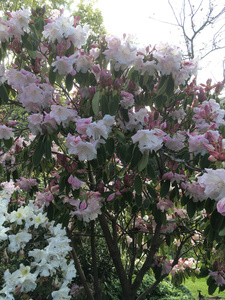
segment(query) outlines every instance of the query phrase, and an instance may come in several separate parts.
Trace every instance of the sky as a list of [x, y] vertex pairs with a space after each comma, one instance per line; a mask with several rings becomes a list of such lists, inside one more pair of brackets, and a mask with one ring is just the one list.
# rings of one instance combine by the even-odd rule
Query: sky
[[[139, 44], [143, 46], [151, 45], [153, 46], [161, 42], [167, 42], [170, 44], [180, 46], [185, 52], [181, 30], [176, 25], [170, 25], [170, 23], [177, 24], [167, 0], [98, 0], [96, 6], [101, 10], [104, 20], [104, 24], [108, 33], [122, 37], [122, 33], [130, 34], [134, 34]], [[208, 78], [212, 78], [213, 83], [223, 80], [223, 61], [225, 58], [225, 50], [220, 50], [215, 52], [214, 52], [202, 61], [200, 63], [200, 69], [198, 73], [198, 81], [205, 82]], [[177, 0], [180, 4], [183, 0]]]

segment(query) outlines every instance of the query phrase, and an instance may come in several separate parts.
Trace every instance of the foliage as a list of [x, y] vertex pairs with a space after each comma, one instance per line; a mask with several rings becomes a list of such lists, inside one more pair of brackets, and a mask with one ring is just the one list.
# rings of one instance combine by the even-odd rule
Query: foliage
[[85, 0], [80, 0], [80, 2], [76, 5], [77, 9], [73, 12], [75, 15], [80, 17], [80, 23], [83, 27], [86, 24], [90, 25], [91, 33], [93, 36], [101, 38], [105, 33], [106, 35], [106, 30], [103, 24], [103, 17], [101, 12], [98, 8], [94, 8], [94, 3], [95, 5], [96, 0], [87, 1]]
[[[48, 295], [56, 299], [69, 299], [73, 296], [99, 300], [110, 295], [115, 278], [119, 278], [120, 299], [141, 300], [154, 293], [180, 297], [178, 290], [174, 291], [168, 283], [160, 284], [171, 274], [174, 285], [179, 286], [189, 277], [208, 277], [209, 294], [213, 294], [217, 288], [222, 292], [225, 287], [225, 267], [221, 261], [215, 261], [215, 253], [224, 243], [225, 232], [224, 147], [225, 111], [219, 97], [223, 83], [212, 85], [210, 80], [205, 84], [197, 86], [195, 80], [197, 69], [196, 60], [184, 61], [179, 47], [163, 44], [152, 48], [140, 49], [125, 34], [121, 39], [113, 36], [104, 36], [87, 47], [88, 27], [79, 25], [77, 18], [70, 18], [59, 12], [46, 17], [43, 10], [29, 11], [24, 9], [7, 15], [1, 22], [2, 30], [0, 54], [3, 64], [5, 56], [13, 62], [7, 66], [1, 65], [0, 102], [2, 106], [0, 130], [1, 151], [0, 156], [1, 175], [0, 216], [0, 243], [2, 256], [12, 260], [12, 270], [7, 271], [8, 263], [7, 259], [1, 269], [2, 286], [1, 295], [5, 297], [47, 296], [43, 282], [50, 280]], [[6, 105], [23, 111], [22, 119], [12, 120], [4, 109]], [[63, 232], [57, 242], [61, 247], [56, 247], [48, 233], [49, 227], [57, 238], [57, 232]], [[41, 243], [40, 256], [31, 255], [36, 239]], [[21, 267], [14, 263], [15, 258], [19, 261], [24, 250], [27, 254]], [[38, 214], [40, 208], [43, 214], [35, 216], [28, 214], [31, 205]], [[46, 227], [46, 233], [41, 230], [42, 219]], [[54, 256], [63, 260], [62, 271], [59, 262]], [[61, 258], [64, 248], [66, 257]], [[20, 244], [14, 241], [20, 238]]]

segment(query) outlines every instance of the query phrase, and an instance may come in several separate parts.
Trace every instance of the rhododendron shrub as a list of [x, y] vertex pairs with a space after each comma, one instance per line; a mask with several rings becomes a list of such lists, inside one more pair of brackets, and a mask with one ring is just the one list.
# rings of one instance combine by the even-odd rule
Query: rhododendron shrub
[[[214, 263], [212, 249], [219, 249], [224, 242], [225, 232], [225, 214], [224, 210], [225, 110], [218, 96], [224, 85], [220, 82], [212, 86], [210, 79], [205, 85], [196, 85], [197, 61], [183, 61], [181, 48], [166, 43], [150, 47], [141, 48], [133, 42], [132, 37], [124, 34], [122, 38], [114, 36], [104, 36], [88, 47], [88, 26], [81, 27], [77, 17], [68, 17], [62, 12], [56, 12], [49, 17], [43, 15], [43, 10], [32, 11], [23, 10], [5, 14], [0, 21], [2, 30], [0, 36], [0, 141], [1, 145], [0, 160], [1, 181], [0, 208], [0, 250], [3, 258], [1, 264], [0, 294], [3, 299], [16, 299], [20, 297], [51, 297], [55, 299], [69, 299], [80, 292], [85, 293], [88, 299], [101, 299], [102, 295], [111, 299], [108, 262], [121, 282], [122, 299], [134, 299], [145, 274], [152, 269], [156, 282], [137, 298], [142, 300], [165, 278], [170, 275], [175, 284], [181, 284], [187, 276], [210, 276], [208, 282], [210, 293], [224, 289], [223, 262]], [[87, 256], [91, 268], [85, 268]]]

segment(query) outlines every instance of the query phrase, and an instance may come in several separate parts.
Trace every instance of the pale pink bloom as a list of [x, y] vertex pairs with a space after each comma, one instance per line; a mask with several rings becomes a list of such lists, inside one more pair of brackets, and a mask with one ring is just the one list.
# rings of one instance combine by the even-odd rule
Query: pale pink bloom
[[166, 173], [165, 173], [162, 178], [164, 180], [166, 180], [167, 179], [171, 181], [172, 184], [175, 180], [178, 184], [179, 183], [187, 179], [187, 176], [186, 175], [170, 172]]
[[87, 73], [88, 70], [92, 70], [92, 69], [94, 65], [93, 58], [85, 53], [83, 50], [79, 50], [81, 51], [77, 51], [73, 56], [75, 60], [75, 69], [77, 72], [86, 73]]
[[49, 39], [49, 43], [50, 42], [54, 43], [57, 39], [58, 44], [59, 43], [61, 42], [63, 37], [62, 36], [59, 29], [56, 24], [55, 22], [51, 23], [48, 23], [48, 24], [44, 26], [44, 31], [42, 33], [44, 38]]
[[157, 209], [161, 210], [163, 212], [167, 211], [171, 208], [172, 208], [174, 203], [171, 201], [167, 199], [165, 201], [161, 200], [157, 203]]
[[186, 114], [183, 108], [180, 109], [176, 110], [174, 110], [169, 112], [169, 116], [174, 120], [183, 120], [185, 118]]
[[206, 154], [207, 152], [207, 150], [205, 146], [203, 146], [209, 144], [208, 140], [205, 137], [205, 135], [197, 134], [199, 135], [193, 134], [188, 134], [189, 138], [188, 140], [189, 146], [189, 151], [192, 152], [196, 155], [200, 153], [202, 155]]
[[108, 48], [110, 48], [106, 50], [102, 53], [105, 55], [107, 60], [113, 60], [115, 64], [114, 63], [114, 68], [117, 72], [120, 68], [124, 69], [128, 66], [135, 62], [137, 53], [137, 49], [135, 45], [126, 36], [121, 40], [118, 38], [114, 36], [110, 36], [105, 38], [108, 43]]
[[8, 127], [4, 125], [0, 125], [0, 139], [4, 139], [7, 140], [13, 137], [14, 137], [13, 129]]
[[55, 23], [58, 29], [59, 29], [59, 33], [61, 37], [67, 38], [71, 35], [75, 33], [75, 27], [73, 25], [73, 19], [62, 14], [56, 19]]
[[184, 133], [180, 132], [176, 132], [172, 137], [169, 135], [168, 135], [164, 138], [165, 146], [169, 149], [175, 151], [179, 151], [185, 147], [184, 142], [186, 137], [185, 137]]
[[105, 199], [99, 196], [101, 195], [97, 192], [87, 192], [86, 194], [87, 198], [80, 203], [80, 201], [77, 201], [76, 206], [77, 210], [76, 211], [72, 211], [71, 214], [72, 216], [76, 215], [79, 220], [83, 220], [82, 219], [86, 222], [90, 222], [92, 220], [96, 219], [101, 212], [102, 203], [104, 200]]
[[215, 169], [217, 170], [209, 169], [204, 169], [207, 171], [203, 175], [198, 177], [198, 182], [203, 189], [204, 187], [204, 192], [206, 196], [217, 201], [218, 201], [225, 197], [225, 169]]
[[20, 178], [16, 180], [19, 186], [22, 190], [27, 191], [29, 192], [33, 187], [37, 185], [37, 183], [36, 179], [29, 179], [22, 177], [20, 177]]
[[79, 25], [77, 25], [73, 33], [68, 36], [69, 40], [73, 43], [74, 47], [79, 49], [82, 45], [85, 45], [88, 37], [89, 27], [88, 25], [84, 25], [84, 27], [82, 27]]
[[[214, 272], [210, 270], [209, 269], [209, 274], [216, 282], [218, 286], [223, 286], [225, 284], [225, 280], [224, 278], [220, 273], [220, 271], [214, 271]], [[224, 272], [222, 272], [223, 274], [224, 276]]]
[[8, 28], [4, 23], [0, 17], [0, 43], [3, 42], [8, 41], [10, 37], [8, 30]]
[[96, 158], [97, 157], [96, 142], [87, 142], [80, 139], [82, 138], [78, 137], [74, 137], [69, 134], [66, 139], [66, 145], [68, 149], [68, 153], [71, 154], [77, 155], [80, 161], [88, 160], [88, 161]]
[[29, 112], [41, 109], [47, 107], [49, 104], [50, 100], [46, 95], [47, 92], [41, 88], [41, 87], [34, 83], [31, 83], [31, 84], [23, 88], [23, 92], [18, 95], [18, 99], [22, 104], [28, 112]]
[[104, 124], [103, 120], [99, 120], [101, 121], [94, 122], [89, 124], [87, 130], [86, 129], [86, 134], [90, 137], [91, 137], [95, 140], [100, 140], [102, 136], [105, 139], [107, 139], [108, 135], [108, 131], [106, 126]]
[[75, 190], [81, 188], [79, 187], [83, 187], [85, 186], [85, 182], [84, 182], [80, 180], [75, 176], [75, 177], [71, 175], [70, 176], [68, 179], [68, 184], [69, 182], [72, 186], [72, 189]]
[[55, 63], [54, 61], [51, 66], [55, 67], [54, 72], [59, 71], [57, 72], [61, 75], [66, 75], [72, 72], [73, 70], [73, 65], [75, 61], [69, 57], [64, 56], [60, 57], [58, 56], [57, 55]]
[[3, 189], [6, 193], [11, 194], [15, 191], [17, 190], [17, 188], [12, 180], [11, 178], [10, 181], [3, 182], [0, 184], [3, 188]]
[[23, 92], [23, 88], [31, 84], [32, 83], [36, 83], [38, 80], [36, 76], [32, 73], [23, 69], [22, 69], [19, 71], [18, 71], [14, 69], [9, 69], [9, 71], [7, 73], [8, 82], [14, 89], [18, 91], [18, 93], [22, 93]]
[[51, 108], [50, 117], [54, 119], [59, 126], [62, 122], [63, 127], [66, 127], [69, 123], [71, 121], [75, 121], [77, 116], [77, 112], [76, 111], [65, 106], [57, 105], [52, 105]]
[[10, 16], [11, 14], [10, 18], [4, 23], [9, 27], [8, 32], [9, 32], [11, 36], [15, 36], [19, 38], [20, 38], [21, 35], [24, 35], [24, 32], [28, 32], [29, 30], [30, 11], [27, 9], [22, 9], [24, 10], [19, 10], [11, 13]]
[[43, 120], [43, 115], [39, 113], [37, 114], [32, 114], [27, 117], [28, 121], [29, 121], [28, 126], [31, 131], [32, 134], [37, 135], [40, 133], [41, 134], [43, 133], [42, 130], [41, 124]]
[[122, 99], [120, 102], [121, 106], [126, 109], [127, 109], [133, 106], [134, 104], [134, 98], [133, 94], [126, 92], [122, 91], [121, 93]]
[[89, 125], [92, 121], [92, 117], [88, 117], [90, 118], [80, 118], [75, 121], [76, 123], [76, 131], [80, 134], [85, 135], [86, 133], [86, 131]]
[[52, 202], [54, 199], [53, 194], [50, 192], [46, 192], [42, 193], [40, 192], [36, 192], [36, 201], [35, 201], [39, 207], [44, 206], [42, 205], [48, 206], [50, 202]]
[[43, 133], [48, 133], [50, 134], [56, 130], [57, 130], [57, 124], [54, 118], [51, 117], [50, 114], [45, 113], [43, 121], [41, 125]]
[[186, 188], [185, 195], [189, 196], [192, 200], [194, 202], [203, 201], [207, 198], [204, 192], [205, 190], [205, 188], [201, 186], [198, 182], [194, 182], [190, 183], [191, 182], [186, 182]]
[[150, 130], [139, 130], [135, 135], [131, 137], [134, 144], [138, 142], [138, 146], [141, 152], [144, 153], [149, 153], [149, 151], [158, 151], [163, 145], [163, 141], [162, 136], [166, 134], [165, 133], [159, 129], [154, 129]]
[[156, 47], [156, 51], [154, 54], [154, 58], [158, 59], [157, 60], [157, 67], [160, 72], [164, 75], [169, 75], [176, 70], [180, 70], [180, 65], [182, 58], [182, 53], [179, 47], [175, 46], [171, 46], [167, 43], [166, 45], [162, 43], [157, 46]]
[[130, 111], [128, 113], [129, 118], [129, 122], [126, 123], [124, 127], [124, 123], [119, 123], [124, 130], [135, 131], [142, 129], [145, 124], [145, 119], [148, 114], [148, 110], [145, 108], [141, 108], [140, 110], [136, 112]]
[[217, 202], [217, 210], [221, 215], [225, 216], [225, 197], [221, 199]]

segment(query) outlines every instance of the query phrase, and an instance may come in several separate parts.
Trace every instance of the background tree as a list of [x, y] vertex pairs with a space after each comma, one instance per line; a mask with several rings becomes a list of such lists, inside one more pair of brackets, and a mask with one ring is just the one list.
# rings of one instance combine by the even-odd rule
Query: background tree
[[47, 11], [54, 9], [59, 9], [61, 5], [65, 6], [69, 5], [71, 2], [72, 1], [56, 0], [47, 1], [43, 0], [15, 0], [17, 1], [11, 0], [7, 0], [5, 1], [1, 1], [0, 4], [0, 10], [3, 11], [14, 11], [18, 10], [22, 8], [31, 8], [31, 7], [35, 9], [38, 7], [42, 7], [45, 6]]
[[103, 24], [104, 20], [101, 12], [99, 9], [94, 7], [96, 0], [86, 1], [88, 0], [80, 0], [80, 1], [76, 6], [76, 8], [73, 14], [80, 17], [80, 22], [79, 22], [81, 26], [88, 24], [90, 27], [91, 33], [89, 37], [89, 41], [97, 38], [101, 38], [103, 35], [107, 33], [107, 32]]
[[183, 0], [181, 4], [175, 5], [174, 0], [168, 0], [171, 9], [176, 20], [177, 25], [181, 28], [182, 34], [186, 45], [187, 55], [189, 59], [193, 59], [198, 54], [200, 59], [204, 58], [210, 53], [216, 50], [225, 48], [224, 36], [225, 32], [225, 25], [224, 21], [225, 7], [218, 4], [214, 1], [209, 0], [207, 1], [199, 0], [201, 1]]

